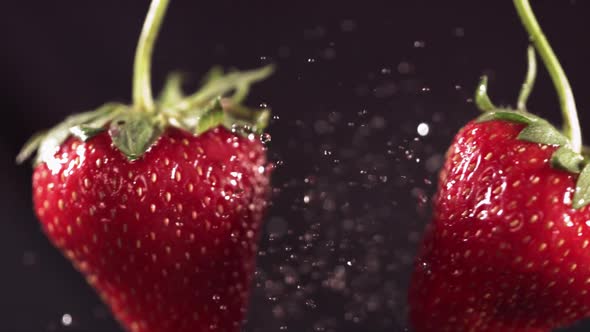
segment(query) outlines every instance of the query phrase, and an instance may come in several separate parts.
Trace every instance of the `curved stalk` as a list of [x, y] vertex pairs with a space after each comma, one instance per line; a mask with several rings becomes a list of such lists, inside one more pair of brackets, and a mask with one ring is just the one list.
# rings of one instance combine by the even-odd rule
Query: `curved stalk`
[[517, 110], [522, 111], [526, 111], [526, 104], [534, 86], [535, 81], [537, 72], [536, 54], [533, 46], [529, 46], [527, 50], [527, 64], [528, 64], [526, 76], [519, 95], [517, 103]]
[[551, 77], [559, 97], [560, 105], [564, 120], [564, 133], [570, 140], [572, 150], [579, 153], [582, 148], [582, 140], [580, 127], [574, 97], [568, 80], [560, 64], [549, 43], [543, 33], [536, 19], [528, 0], [514, 0], [515, 7], [520, 17], [522, 23], [529, 34], [532, 42], [544, 63]]

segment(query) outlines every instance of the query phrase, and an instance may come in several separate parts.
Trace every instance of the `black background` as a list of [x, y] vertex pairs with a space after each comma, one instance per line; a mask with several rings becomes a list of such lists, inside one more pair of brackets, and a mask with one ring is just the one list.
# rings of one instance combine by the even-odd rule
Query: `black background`
[[[403, 1], [399, 0], [379, 1], [201, 1], [173, 0], [154, 55], [154, 85], [158, 89], [168, 71], [179, 69], [192, 75], [187, 87], [196, 88], [199, 76], [216, 64], [247, 69], [271, 62], [277, 64], [278, 71], [270, 80], [255, 86], [249, 99], [252, 105], [268, 103], [276, 116], [269, 130], [272, 137], [268, 153], [278, 165], [273, 181], [276, 188], [259, 257], [256, 281], [246, 332], [289, 331], [405, 331], [405, 291], [420, 233], [428, 219], [429, 198], [434, 191], [437, 167], [454, 132], [477, 113], [469, 99], [481, 73], [491, 75], [490, 94], [497, 104], [514, 103], [524, 73], [527, 40], [510, 1]], [[116, 324], [84, 281], [42, 235], [31, 208], [30, 167], [14, 165], [14, 157], [23, 142], [36, 130], [51, 126], [70, 113], [88, 110], [110, 100], [129, 101], [133, 53], [148, 1], [84, 1], [4, 1], [0, 10], [0, 101], [2, 116], [0, 135], [0, 213], [0, 331], [120, 331]], [[588, 8], [582, 0], [533, 0], [534, 8], [574, 87], [582, 125], [588, 122], [590, 57]], [[529, 105], [531, 110], [559, 124], [559, 110], [550, 80], [542, 69]], [[429, 135], [420, 138], [415, 129], [421, 121], [430, 125]], [[66, 312], [74, 319], [70, 326], [64, 326], [61, 321]], [[588, 331], [590, 324], [581, 324], [566, 331]]]

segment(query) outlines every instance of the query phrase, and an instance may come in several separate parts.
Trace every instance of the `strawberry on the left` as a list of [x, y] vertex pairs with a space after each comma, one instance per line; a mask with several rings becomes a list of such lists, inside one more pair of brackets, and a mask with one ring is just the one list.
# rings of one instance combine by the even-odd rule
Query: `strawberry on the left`
[[16, 159], [21, 163], [37, 151], [33, 179], [33, 198], [35, 211], [47, 236], [86, 278], [126, 330], [134, 332], [171, 332], [238, 331], [244, 318], [255, 264], [258, 236], [269, 194], [271, 167], [266, 158], [265, 148], [258, 137], [268, 124], [269, 111], [265, 109], [249, 109], [241, 104], [251, 84], [267, 77], [272, 71], [271, 66], [246, 72], [213, 70], [208, 74], [200, 90], [190, 95], [182, 94], [180, 75], [171, 75], [157, 101], [152, 98], [150, 78], [151, 52], [169, 0], [153, 0], [142, 31], [135, 59], [132, 105], [108, 103], [92, 111], [73, 115], [46, 132], [33, 136]]

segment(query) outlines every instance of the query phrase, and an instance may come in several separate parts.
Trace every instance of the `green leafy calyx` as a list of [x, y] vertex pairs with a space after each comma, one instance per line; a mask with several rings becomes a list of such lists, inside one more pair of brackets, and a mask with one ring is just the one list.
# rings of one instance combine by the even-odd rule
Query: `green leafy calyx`
[[269, 76], [273, 69], [270, 65], [256, 70], [246, 71], [231, 71], [225, 74], [220, 68], [215, 68], [207, 75], [202, 87], [195, 93], [186, 96], [182, 90], [182, 77], [179, 73], [170, 75], [155, 105], [156, 112], [145, 112], [128, 105], [116, 103], [108, 103], [94, 110], [69, 116], [63, 122], [48, 130], [34, 135], [24, 146], [16, 159], [19, 164], [28, 159], [36, 152], [35, 163], [46, 162], [53, 158], [62, 143], [72, 135], [85, 142], [100, 133], [107, 131], [115, 147], [131, 160], [139, 159], [157, 140], [167, 127], [174, 127], [199, 135], [215, 127], [222, 126], [239, 134], [260, 133], [266, 128], [270, 114], [268, 109], [251, 109], [242, 105], [251, 85]]

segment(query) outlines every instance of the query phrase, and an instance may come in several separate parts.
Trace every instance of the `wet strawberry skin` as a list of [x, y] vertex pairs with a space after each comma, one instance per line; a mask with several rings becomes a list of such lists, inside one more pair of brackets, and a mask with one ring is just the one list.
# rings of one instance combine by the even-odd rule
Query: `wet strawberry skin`
[[35, 167], [33, 176], [34, 206], [44, 231], [50, 239], [73, 263], [111, 308], [118, 320], [130, 331], [238, 331], [245, 314], [251, 280], [255, 265], [256, 245], [269, 190], [269, 169], [262, 144], [252, 135], [246, 138], [219, 127], [197, 136], [170, 127], [141, 159], [130, 161], [114, 147], [108, 134], [103, 132], [85, 143], [72, 137], [62, 144], [54, 158]]
[[523, 141], [516, 138], [524, 125], [503, 121], [471, 122], [458, 133], [448, 151], [446, 161], [440, 175], [438, 191], [434, 199], [433, 220], [426, 233], [416, 264], [409, 293], [410, 319], [417, 332], [428, 331], [549, 331], [553, 328], [565, 326], [590, 314], [590, 255], [588, 249], [590, 241], [590, 212], [586, 206], [574, 211], [572, 204], [577, 175], [551, 167], [551, 157], [557, 147]]

